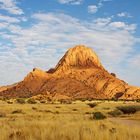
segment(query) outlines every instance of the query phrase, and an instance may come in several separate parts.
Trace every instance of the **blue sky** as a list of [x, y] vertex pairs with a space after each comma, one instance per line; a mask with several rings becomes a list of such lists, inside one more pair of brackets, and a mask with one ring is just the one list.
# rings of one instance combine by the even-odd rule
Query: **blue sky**
[[133, 85], [140, 86], [140, 32], [140, 1], [138, 0], [67, 0], [0, 0], [0, 74], [0, 85], [5, 85], [17, 82], [23, 79], [29, 71], [30, 71], [35, 67], [45, 70], [55, 66], [58, 61], [63, 55], [67, 49], [78, 44], [84, 44], [94, 49], [95, 50], [105, 68], [110, 72], [116, 73], [118, 77]]

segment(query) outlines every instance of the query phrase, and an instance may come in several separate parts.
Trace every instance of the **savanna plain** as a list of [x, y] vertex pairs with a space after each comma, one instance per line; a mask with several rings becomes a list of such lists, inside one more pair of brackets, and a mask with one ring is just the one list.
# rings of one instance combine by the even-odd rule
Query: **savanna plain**
[[86, 100], [80, 101], [82, 100], [70, 101], [59, 101], [49, 102], [45, 100], [39, 101], [32, 99], [13, 99], [9, 100], [0, 100], [0, 140], [140, 140], [140, 103], [132, 101], [112, 101]]

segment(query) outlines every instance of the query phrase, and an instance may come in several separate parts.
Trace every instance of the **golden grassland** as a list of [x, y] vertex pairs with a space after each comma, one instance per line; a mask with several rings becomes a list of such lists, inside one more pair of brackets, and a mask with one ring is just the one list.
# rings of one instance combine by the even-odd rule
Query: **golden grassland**
[[[20, 104], [16, 103], [10, 104], [4, 101], [0, 101], [0, 140], [140, 140], [140, 113], [139, 111], [134, 114], [128, 115], [122, 115], [120, 118], [116, 117], [112, 118], [108, 113], [110, 111], [115, 109], [115, 107], [122, 105], [126, 106], [129, 105], [140, 105], [140, 103], [128, 102], [128, 103], [108, 101], [102, 102], [104, 101], [99, 101], [98, 105], [92, 108], [86, 104], [90, 101], [81, 102], [83, 101], [76, 101], [71, 104], [60, 104], [58, 101], [52, 104], [42, 103], [30, 104], [26, 103], [24, 104]], [[102, 112], [107, 118], [103, 120], [94, 120], [92, 115], [92, 113], [98, 111]], [[134, 123], [132, 122], [123, 123], [123, 120], [135, 120]], [[94, 100], [89, 102], [95, 102]], [[121, 122], [120, 120], [121, 117]]]

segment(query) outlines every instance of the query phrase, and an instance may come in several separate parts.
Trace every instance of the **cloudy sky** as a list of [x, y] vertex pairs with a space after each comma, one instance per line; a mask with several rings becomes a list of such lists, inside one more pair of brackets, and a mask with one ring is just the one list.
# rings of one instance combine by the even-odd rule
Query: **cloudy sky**
[[94, 49], [99, 56], [104, 67], [110, 72], [116, 73], [118, 77], [133, 85], [140, 86], [140, 13], [140, 0], [0, 0], [0, 85], [7, 85], [21, 80], [35, 67], [45, 70], [55, 66], [58, 61], [69, 47], [72, 47], [78, 44], [84, 44]]

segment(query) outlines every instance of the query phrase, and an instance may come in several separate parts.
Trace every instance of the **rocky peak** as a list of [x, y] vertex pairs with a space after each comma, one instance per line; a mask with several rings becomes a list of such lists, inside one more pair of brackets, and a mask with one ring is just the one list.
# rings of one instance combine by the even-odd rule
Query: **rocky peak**
[[90, 48], [83, 45], [78, 45], [73, 48], [70, 48], [65, 54], [59, 62], [56, 67], [55, 70], [63, 69], [64, 70], [74, 67], [80, 68], [93, 67], [98, 67], [103, 68], [103, 66], [102, 66], [98, 57], [94, 51]]

